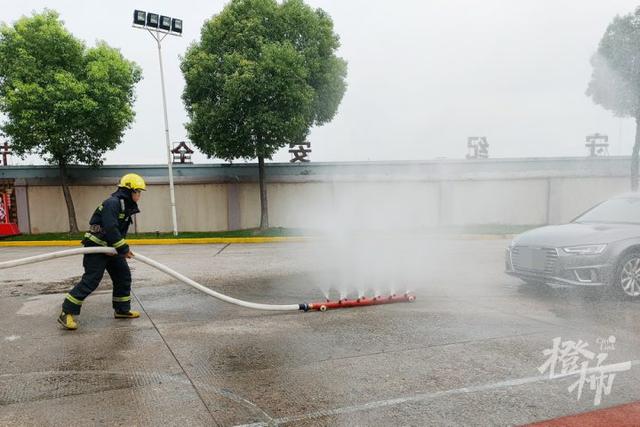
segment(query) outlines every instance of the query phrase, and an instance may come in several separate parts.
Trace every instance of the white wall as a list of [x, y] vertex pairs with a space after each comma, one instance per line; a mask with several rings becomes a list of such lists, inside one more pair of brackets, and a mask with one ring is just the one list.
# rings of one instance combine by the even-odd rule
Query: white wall
[[[628, 179], [616, 177], [562, 178], [538, 178], [455, 180], [436, 181], [430, 180], [323, 181], [318, 182], [268, 183], [270, 226], [282, 227], [336, 229], [411, 229], [431, 227], [439, 225], [474, 225], [483, 224], [532, 225], [567, 222], [591, 206], [628, 189]], [[194, 183], [176, 185], [179, 230], [184, 231], [206, 231], [227, 230], [229, 221], [227, 205], [230, 195], [227, 184]], [[28, 186], [30, 228], [33, 233], [68, 231], [67, 214], [63, 196], [59, 186]], [[151, 185], [143, 197], [138, 223], [138, 232], [168, 231], [172, 229], [167, 185]], [[111, 186], [72, 186], [78, 222], [81, 229], [85, 229], [91, 214], [97, 205], [114, 190]], [[260, 213], [259, 188], [257, 183], [238, 184], [237, 200], [239, 223], [243, 229], [258, 227]]]

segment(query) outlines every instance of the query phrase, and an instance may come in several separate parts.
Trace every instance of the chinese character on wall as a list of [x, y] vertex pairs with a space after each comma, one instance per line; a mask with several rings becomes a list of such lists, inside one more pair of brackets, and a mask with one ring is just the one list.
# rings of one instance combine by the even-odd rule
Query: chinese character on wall
[[181, 140], [171, 151], [173, 156], [172, 163], [177, 164], [192, 164], [191, 156], [195, 152], [190, 148], [189, 148], [185, 142]]
[[487, 159], [489, 156], [488, 149], [489, 145], [486, 137], [468, 137], [468, 141], [467, 145], [468, 149], [467, 159]]
[[289, 144], [289, 151], [293, 156], [289, 163], [299, 162], [303, 163], [310, 162], [310, 159], [308, 159], [308, 154], [312, 152], [311, 147], [310, 149], [311, 143], [307, 141], [302, 143], [296, 144]]
[[589, 157], [596, 157], [607, 156], [609, 155], [608, 148], [609, 145], [608, 140], [608, 136], [602, 134], [597, 133], [586, 136], [586, 142], [585, 147], [587, 147], [589, 151]]

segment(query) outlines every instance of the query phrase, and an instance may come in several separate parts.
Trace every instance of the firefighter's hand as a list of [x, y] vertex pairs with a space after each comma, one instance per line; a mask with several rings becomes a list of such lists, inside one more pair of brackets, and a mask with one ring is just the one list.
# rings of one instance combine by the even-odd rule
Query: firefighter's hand
[[124, 255], [125, 258], [130, 259], [134, 257], [134, 256], [133, 252], [130, 251], [125, 254]]

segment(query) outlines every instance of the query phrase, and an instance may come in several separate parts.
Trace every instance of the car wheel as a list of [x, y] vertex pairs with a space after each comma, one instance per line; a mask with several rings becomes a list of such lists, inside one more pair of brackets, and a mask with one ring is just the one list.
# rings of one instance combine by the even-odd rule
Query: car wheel
[[618, 264], [614, 278], [613, 288], [618, 294], [626, 298], [633, 299], [640, 297], [640, 252], [633, 252], [623, 256], [618, 263]]

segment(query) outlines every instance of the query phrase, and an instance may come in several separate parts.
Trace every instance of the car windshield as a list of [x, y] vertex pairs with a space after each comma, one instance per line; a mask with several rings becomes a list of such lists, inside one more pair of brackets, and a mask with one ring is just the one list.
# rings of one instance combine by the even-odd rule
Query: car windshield
[[598, 223], [629, 223], [640, 224], [640, 198], [616, 198], [601, 203], [574, 220], [574, 222], [581, 223], [597, 222]]

